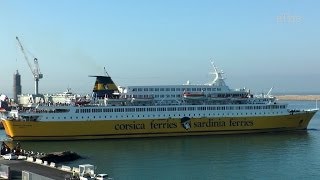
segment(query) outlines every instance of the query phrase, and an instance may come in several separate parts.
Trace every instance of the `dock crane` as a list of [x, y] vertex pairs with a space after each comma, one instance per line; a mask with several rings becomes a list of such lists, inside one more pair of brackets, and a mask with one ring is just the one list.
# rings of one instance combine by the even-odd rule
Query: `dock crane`
[[16, 39], [24, 56], [25, 60], [26, 60], [31, 71], [33, 75], [35, 83], [35, 95], [38, 95], [39, 94], [38, 89], [39, 84], [39, 80], [43, 78], [43, 74], [40, 72], [40, 68], [38, 63], [38, 59], [34, 57], [33, 58], [33, 66], [31, 63], [28, 58], [28, 55], [27, 55], [23, 46], [18, 37], [16, 37]]

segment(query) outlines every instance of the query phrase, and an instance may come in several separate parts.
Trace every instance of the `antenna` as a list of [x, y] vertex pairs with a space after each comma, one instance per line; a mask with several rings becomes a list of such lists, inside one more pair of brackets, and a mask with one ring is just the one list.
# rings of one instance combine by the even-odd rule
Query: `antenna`
[[110, 76], [109, 75], [107, 72], [105, 66], [104, 69], [104, 73], [106, 76]]
[[211, 84], [214, 84], [219, 78], [219, 73], [217, 67], [215, 65], [213, 60], [212, 59], [211, 57], [210, 60], [210, 61], [214, 71], [209, 73], [215, 76], [214, 79]]
[[271, 87], [266, 96], [267, 96], [267, 97], [271, 95], [271, 91], [273, 90], [273, 87]]

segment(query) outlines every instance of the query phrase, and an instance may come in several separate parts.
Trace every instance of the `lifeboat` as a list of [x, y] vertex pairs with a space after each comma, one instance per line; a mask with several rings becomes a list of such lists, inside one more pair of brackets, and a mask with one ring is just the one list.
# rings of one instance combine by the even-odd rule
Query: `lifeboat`
[[200, 92], [202, 93], [195, 93], [185, 92], [184, 94], [183, 92], [183, 97], [186, 99], [201, 99], [205, 98], [205, 97], [204, 93]]
[[90, 103], [92, 101], [89, 99], [79, 99], [75, 101], [75, 105], [79, 105], [80, 106], [85, 105]]
[[131, 102], [150, 102], [154, 100], [154, 98], [152, 97], [143, 97], [141, 98], [131, 98]]

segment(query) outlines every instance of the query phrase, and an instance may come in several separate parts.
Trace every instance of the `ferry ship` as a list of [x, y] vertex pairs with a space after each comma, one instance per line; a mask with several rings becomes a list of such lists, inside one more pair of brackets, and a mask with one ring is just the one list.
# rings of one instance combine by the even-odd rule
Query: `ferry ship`
[[230, 89], [225, 83], [222, 72], [212, 62], [213, 72], [213, 82], [201, 85], [188, 83], [180, 85], [137, 86], [117, 87], [109, 75], [101, 76], [92, 76], [96, 78], [90, 103], [61, 103], [39, 102], [36, 106], [24, 107], [9, 111], [2, 120], [7, 136], [14, 140], [67, 140], [90, 139], [119, 138], [153, 137], [166, 136], [178, 136], [224, 134], [252, 133], [265, 132], [299, 130], [306, 130], [310, 121], [318, 109], [293, 110], [288, 109], [288, 104], [279, 101], [269, 93], [260, 95], [253, 95], [248, 88]]

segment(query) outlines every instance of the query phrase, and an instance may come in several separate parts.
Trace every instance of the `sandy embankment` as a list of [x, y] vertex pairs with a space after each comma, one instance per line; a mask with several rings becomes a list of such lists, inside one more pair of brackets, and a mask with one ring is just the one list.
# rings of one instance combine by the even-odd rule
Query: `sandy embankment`
[[320, 95], [274, 95], [277, 99], [282, 100], [300, 100], [302, 101], [307, 100], [311, 101], [320, 100]]

